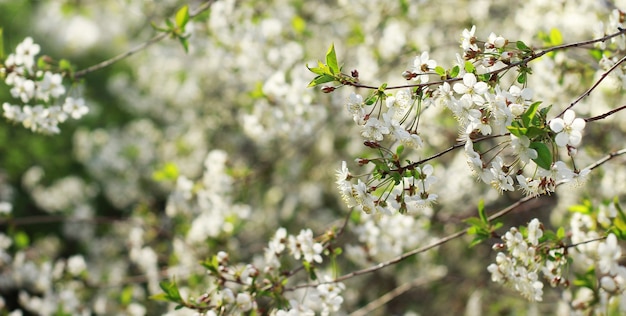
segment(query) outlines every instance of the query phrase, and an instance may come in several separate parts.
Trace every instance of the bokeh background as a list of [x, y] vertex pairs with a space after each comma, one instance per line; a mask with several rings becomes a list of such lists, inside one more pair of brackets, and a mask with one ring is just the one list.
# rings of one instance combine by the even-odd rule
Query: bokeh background
[[[483, 0], [462, 1], [302, 0], [219, 0], [191, 22], [188, 54], [177, 41], [166, 39], [114, 65], [88, 74], [69, 91], [86, 99], [90, 112], [85, 118], [62, 125], [60, 135], [38, 135], [8, 121], [0, 120], [0, 200], [12, 203], [12, 214], [0, 222], [0, 231], [12, 240], [0, 259], [0, 315], [20, 308], [26, 314], [58, 315], [97, 314], [191, 314], [147, 297], [159, 292], [158, 281], [176, 276], [187, 293], [198, 295], [207, 289], [207, 278], [197, 263], [220, 250], [229, 251], [232, 261], [254, 262], [278, 227], [286, 227], [293, 235], [306, 226], [319, 235], [331, 226], [340, 226], [348, 212], [335, 187], [335, 172], [344, 160], [355, 174], [368, 172], [355, 164], [354, 158], [374, 155], [362, 143], [359, 131], [344, 107], [347, 96], [355, 89], [342, 88], [329, 95], [306, 87], [314, 75], [305, 68], [323, 58], [328, 46], [333, 42], [344, 70], [357, 69], [362, 82], [374, 85], [405, 83], [401, 74], [423, 50], [446, 69], [456, 64], [461, 31], [477, 25], [477, 37], [486, 38], [492, 31], [512, 41], [521, 40], [540, 48], [543, 44], [539, 34], [557, 27], [566, 43], [600, 37], [614, 7], [626, 8], [624, 3], [592, 0], [507, 2]], [[544, 302], [529, 304], [512, 291], [492, 283], [486, 267], [496, 257], [489, 244], [468, 248], [469, 236], [388, 268], [347, 281], [343, 309], [348, 315], [401, 285], [412, 282], [416, 285], [372, 311], [370, 315], [520, 315], [553, 313], [561, 307], [562, 290], [545, 287]], [[163, 25], [184, 3], [195, 9], [202, 1], [96, 0], [0, 0], [0, 19], [6, 55], [28, 35], [41, 45], [41, 55], [69, 59], [77, 71], [126, 51], [157, 34], [150, 24]], [[399, 216], [388, 219], [355, 217], [340, 242], [347, 250], [338, 267], [344, 273], [383, 261], [465, 227], [462, 220], [475, 214], [478, 200], [484, 198], [491, 213], [521, 198], [520, 192], [501, 195], [475, 179], [468, 170], [463, 153], [457, 150], [433, 162], [440, 201], [419, 217]], [[529, 81], [537, 99], [562, 110], [596, 80], [602, 71], [585, 49], [575, 49], [531, 63], [533, 74]], [[552, 226], [566, 225], [567, 207], [589, 196], [595, 201], [624, 195], [626, 176], [622, 159], [594, 172], [587, 186], [560, 190], [554, 195], [537, 199], [503, 219], [506, 227], [522, 225], [535, 216]], [[577, 162], [585, 165], [622, 146], [625, 129], [620, 112], [606, 120], [588, 125]], [[425, 111], [421, 133], [425, 148], [411, 153], [414, 158], [435, 154], [455, 144], [458, 129], [449, 110], [434, 107]], [[595, 116], [623, 104], [620, 78], [611, 78], [575, 108], [580, 116]], [[177, 195], [177, 176], [189, 178], [206, 193], [208, 204], [189, 202]], [[72, 256], [84, 257], [86, 270], [77, 276], [62, 271]], [[0, 102], [11, 101], [7, 86], [0, 85]], [[379, 249], [376, 255], [368, 254], [363, 249]], [[371, 236], [371, 225], [376, 227], [377, 235]]]

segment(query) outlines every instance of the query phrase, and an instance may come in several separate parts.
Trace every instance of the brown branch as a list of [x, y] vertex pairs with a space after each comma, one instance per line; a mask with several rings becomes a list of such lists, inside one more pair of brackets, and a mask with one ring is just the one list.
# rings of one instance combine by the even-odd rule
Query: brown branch
[[[626, 29], [618, 28], [618, 32], [601, 37], [601, 38], [561, 45], [546, 48], [536, 53], [534, 53], [520, 61], [508, 65], [502, 68], [489, 72], [484, 74], [495, 75], [500, 73], [528, 63], [545, 55], [551, 52], [571, 48], [582, 47], [600, 42], [604, 42], [614, 37], [626, 34]], [[390, 90], [394, 89], [424, 87], [434, 85], [440, 85], [447, 82], [449, 83], [463, 80], [463, 78], [459, 77], [418, 84], [411, 84], [386, 87], [386, 90]], [[371, 89], [377, 90], [380, 87], [376, 87], [348, 81], [345, 84], [353, 87]]]
[[[320, 284], [340, 282], [364, 274], [371, 273], [402, 261], [415, 255], [432, 249], [465, 235], [468, 230], [467, 228], [437, 240], [425, 246], [412, 250], [392, 259], [367, 268], [359, 270], [346, 274], [328, 282], [322, 282], [318, 284], [304, 284], [285, 289], [285, 291], [292, 291], [297, 289], [316, 286]], [[501, 217], [511, 212], [517, 208], [535, 198], [539, 198], [539, 196], [528, 196], [521, 199], [507, 207], [489, 216], [487, 220], [492, 221]], [[587, 168], [591, 170], [595, 169], [601, 165], [618, 156], [626, 154], [626, 148], [613, 152], [595, 162], [587, 167]], [[559, 186], [565, 183], [564, 181], [560, 181], [555, 186]]]
[[626, 105], [623, 105], [615, 109], [600, 115], [594, 117], [586, 118], [585, 120], [586, 122], [590, 122], [600, 120], [605, 118], [613, 114], [622, 110], [626, 109]]
[[[165, 32], [159, 34], [155, 36], [149, 40], [123, 53], [82, 70], [75, 72], [73, 78], [77, 79], [82, 77], [89, 73], [96, 71], [109, 66], [117, 62], [129, 57], [158, 42], [165, 38], [170, 34]], [[217, 0], [209, 0], [201, 5], [190, 13], [189, 16], [190, 19], [196, 16], [210, 8], [210, 6]]]
[[621, 64], [625, 61], [626, 61], [626, 56], [624, 56], [609, 69], [601, 75], [601, 77], [587, 90], [582, 94], [567, 107], [558, 115], [556, 116], [558, 117], [562, 116], [566, 111], [570, 109], [583, 99], [585, 97], [589, 96], [592, 91], [612, 72]]
[[447, 272], [443, 269], [436, 269], [433, 274], [430, 271], [428, 275], [421, 276], [417, 278], [410, 282], [401, 285], [376, 299], [356, 311], [351, 313], [350, 316], [364, 316], [369, 315], [375, 310], [381, 306], [386, 304], [390, 301], [415, 287], [421, 286], [442, 278]]
[[50, 223], [71, 222], [86, 222], [99, 224], [103, 223], [112, 224], [125, 220], [126, 219], [121, 218], [103, 217], [79, 218], [75, 218], [59, 215], [44, 215], [42, 216], [33, 216], [17, 218], [10, 218], [0, 219], [0, 226], [2, 225], [23, 226], [27, 225], [46, 224]]

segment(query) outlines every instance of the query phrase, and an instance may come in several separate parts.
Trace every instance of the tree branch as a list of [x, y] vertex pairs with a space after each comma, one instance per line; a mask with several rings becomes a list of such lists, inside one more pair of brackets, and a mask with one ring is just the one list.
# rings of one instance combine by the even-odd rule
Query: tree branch
[[[160, 41], [167, 37], [170, 34], [166, 33], [160, 33], [149, 40], [123, 53], [82, 70], [78, 71], [74, 73], [74, 80], [82, 77], [89, 73], [96, 71], [109, 66], [113, 64], [137, 53], [150, 46], [151, 45]], [[201, 5], [189, 14], [189, 17], [192, 18], [207, 10], [217, 0], [209, 0]]]

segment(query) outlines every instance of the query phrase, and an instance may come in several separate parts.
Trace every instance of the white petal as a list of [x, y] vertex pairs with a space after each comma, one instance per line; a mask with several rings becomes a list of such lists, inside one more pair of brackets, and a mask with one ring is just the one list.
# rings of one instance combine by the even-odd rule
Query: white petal
[[464, 86], [466, 85], [460, 83], [456, 83], [453, 87], [454, 91], [459, 94], [465, 94], [468, 90], [467, 86]]
[[555, 141], [559, 147], [563, 147], [567, 145], [569, 140], [569, 136], [567, 133], [563, 132], [558, 134], [557, 134], [555, 138]]
[[582, 131], [586, 125], [585, 119], [577, 118], [572, 122], [571, 127], [571, 128], [578, 131]]
[[571, 131], [569, 135], [569, 144], [573, 146], [578, 146], [580, 143], [582, 139], [582, 137], [581, 132], [573, 130], [575, 131]]
[[557, 133], [561, 132], [564, 128], [565, 122], [560, 118], [556, 118], [552, 120], [551, 120], [549, 124], [551, 129], [555, 132]]
[[477, 81], [475, 75], [471, 73], [466, 73], [463, 77], [463, 82], [465, 86], [469, 87], [473, 87], [476, 83]]
[[566, 124], [569, 125], [574, 121], [575, 117], [575, 112], [572, 110], [567, 110], [564, 114], [563, 119]]

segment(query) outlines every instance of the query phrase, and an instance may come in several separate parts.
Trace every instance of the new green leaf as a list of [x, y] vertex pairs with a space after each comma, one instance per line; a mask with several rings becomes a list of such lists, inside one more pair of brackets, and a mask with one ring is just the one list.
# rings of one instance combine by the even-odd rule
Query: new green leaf
[[188, 5], [184, 5], [181, 9], [180, 8], [176, 14], [175, 20], [178, 27], [182, 30], [184, 29], [189, 20], [189, 14]]
[[333, 45], [332, 43], [326, 55], [326, 63], [330, 69], [330, 70], [332, 74], [336, 74], [340, 73], [340, 72], [334, 47], [334, 43]]

